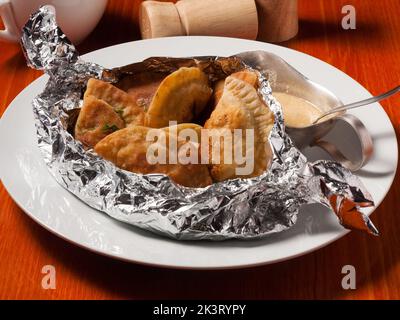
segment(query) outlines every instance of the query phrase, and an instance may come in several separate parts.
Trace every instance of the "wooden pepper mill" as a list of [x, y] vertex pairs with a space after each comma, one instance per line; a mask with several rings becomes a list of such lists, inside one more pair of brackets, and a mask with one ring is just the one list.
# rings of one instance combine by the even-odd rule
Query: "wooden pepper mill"
[[297, 0], [181, 0], [176, 3], [171, 2], [149, 1], [142, 2], [139, 14], [140, 27], [143, 39], [172, 36], [193, 35], [203, 35], [232, 37], [248, 39], [257, 39], [269, 42], [279, 42], [287, 40], [295, 36], [298, 30]]

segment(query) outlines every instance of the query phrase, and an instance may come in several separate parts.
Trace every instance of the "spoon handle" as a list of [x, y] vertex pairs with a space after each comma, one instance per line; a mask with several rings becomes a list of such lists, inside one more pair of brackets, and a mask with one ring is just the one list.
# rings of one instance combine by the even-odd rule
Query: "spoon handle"
[[398, 86], [380, 95], [373, 97], [360, 101], [345, 105], [334, 108], [325, 113], [313, 122], [316, 123], [323, 118], [334, 113], [352, 109], [370, 104], [377, 102], [378, 102], [391, 96], [395, 94], [400, 91], [400, 86]]

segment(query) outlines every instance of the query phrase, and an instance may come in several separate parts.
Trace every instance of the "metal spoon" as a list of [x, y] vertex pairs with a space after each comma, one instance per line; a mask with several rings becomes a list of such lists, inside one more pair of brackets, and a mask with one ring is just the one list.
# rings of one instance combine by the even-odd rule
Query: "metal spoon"
[[400, 91], [400, 86], [398, 86], [380, 95], [373, 97], [360, 101], [345, 105], [336, 107], [331, 109], [323, 114], [323, 115], [317, 118], [313, 123], [314, 124], [318, 122], [322, 119], [329, 115], [343, 111], [363, 106], [377, 102], [378, 102], [391, 96], [395, 94]]

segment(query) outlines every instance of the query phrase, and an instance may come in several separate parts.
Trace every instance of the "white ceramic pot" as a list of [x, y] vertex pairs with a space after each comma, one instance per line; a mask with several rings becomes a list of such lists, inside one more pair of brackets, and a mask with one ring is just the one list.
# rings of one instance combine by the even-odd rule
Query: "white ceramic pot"
[[48, 4], [54, 6], [56, 10], [56, 16], [58, 24], [71, 41], [75, 44], [79, 43], [88, 36], [98, 23], [106, 8], [107, 0], [0, 0], [0, 16], [5, 26], [5, 30], [0, 30], [0, 40], [13, 41], [19, 41], [21, 34], [21, 30], [32, 12], [36, 11], [41, 5]]

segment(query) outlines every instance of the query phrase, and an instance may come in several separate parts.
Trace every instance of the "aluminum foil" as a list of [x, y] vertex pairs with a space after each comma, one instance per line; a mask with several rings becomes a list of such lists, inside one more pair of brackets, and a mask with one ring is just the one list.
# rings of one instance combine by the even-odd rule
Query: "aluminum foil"
[[[360, 208], [373, 205], [372, 199], [357, 177], [337, 163], [328, 161], [309, 163], [304, 155], [296, 148], [285, 131], [281, 107], [274, 98], [268, 80], [260, 74], [260, 94], [275, 115], [275, 122], [269, 140], [274, 153], [272, 164], [268, 171], [256, 178], [231, 180], [199, 189], [188, 188], [177, 185], [166, 176], [161, 174], [142, 175], [124, 171], [98, 156], [94, 151], [86, 149], [67, 131], [70, 111], [78, 107], [88, 79], [94, 77], [113, 82], [117, 73], [92, 63], [82, 61], [75, 48], [56, 24], [54, 9], [50, 6], [44, 6], [32, 15], [24, 28], [21, 42], [29, 66], [45, 71], [50, 77], [45, 90], [32, 101], [39, 148], [51, 173], [60, 184], [90, 206], [104, 212], [114, 218], [144, 229], [177, 239], [188, 240], [208, 239], [221, 240], [232, 238], [247, 239], [257, 238], [288, 229], [295, 224], [300, 207], [304, 204], [317, 203], [330, 207], [344, 226], [364, 230], [374, 234], [378, 232], [367, 216], [360, 212]], [[166, 70], [175, 64], [171, 60], [154, 58], [151, 66]], [[219, 57], [184, 59], [199, 62], [205, 61], [212, 66], [218, 65]], [[146, 63], [136, 65], [146, 69]]]

